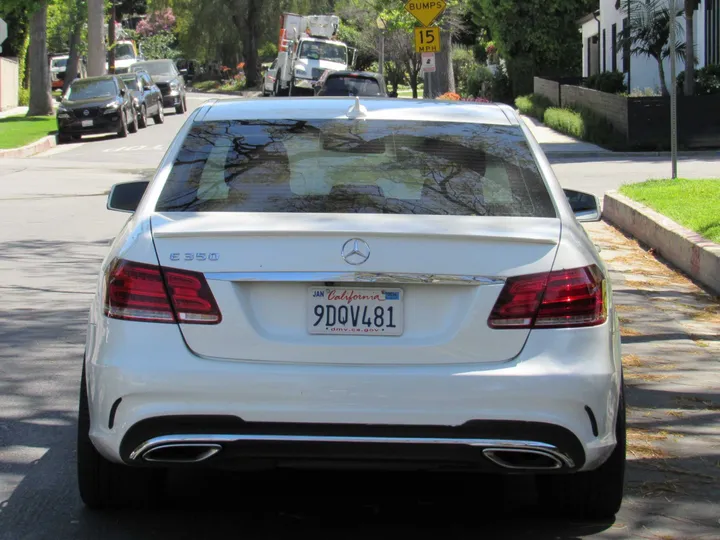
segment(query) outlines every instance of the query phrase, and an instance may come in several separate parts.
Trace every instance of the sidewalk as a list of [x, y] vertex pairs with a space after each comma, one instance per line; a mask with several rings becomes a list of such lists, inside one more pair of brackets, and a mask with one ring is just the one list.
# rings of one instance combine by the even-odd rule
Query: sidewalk
[[557, 132], [547, 127], [536, 119], [522, 115], [521, 117], [536, 139], [548, 157], [563, 156], [582, 156], [591, 157], [607, 155], [609, 156], [613, 154], [612, 152], [599, 146], [579, 140]]
[[7, 118], [5, 117], [24, 115], [28, 113], [28, 107], [16, 107], [0, 112], [0, 118]]

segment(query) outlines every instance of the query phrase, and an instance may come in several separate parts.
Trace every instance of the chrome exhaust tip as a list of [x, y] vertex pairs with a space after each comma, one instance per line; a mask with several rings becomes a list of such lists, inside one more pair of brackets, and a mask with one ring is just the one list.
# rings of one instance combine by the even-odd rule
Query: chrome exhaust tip
[[520, 470], [553, 470], [562, 468], [564, 464], [559, 458], [550, 453], [539, 450], [499, 448], [488, 448], [483, 450], [483, 455], [495, 464], [507, 469]]
[[143, 453], [141, 457], [143, 461], [154, 463], [196, 463], [204, 461], [210, 458], [219, 452], [223, 446], [216, 444], [167, 444], [154, 447]]

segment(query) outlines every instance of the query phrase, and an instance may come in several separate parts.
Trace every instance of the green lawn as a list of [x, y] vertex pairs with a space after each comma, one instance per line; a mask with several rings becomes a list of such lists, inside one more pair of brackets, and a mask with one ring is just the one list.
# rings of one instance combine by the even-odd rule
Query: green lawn
[[621, 186], [620, 192], [626, 196], [651, 208], [714, 242], [720, 243], [720, 179], [705, 179], [699, 180], [685, 179], [675, 180], [652, 180], [641, 183]]
[[24, 146], [44, 137], [57, 130], [57, 124], [55, 116], [39, 117], [15, 116], [0, 119], [0, 149], [18, 148]]

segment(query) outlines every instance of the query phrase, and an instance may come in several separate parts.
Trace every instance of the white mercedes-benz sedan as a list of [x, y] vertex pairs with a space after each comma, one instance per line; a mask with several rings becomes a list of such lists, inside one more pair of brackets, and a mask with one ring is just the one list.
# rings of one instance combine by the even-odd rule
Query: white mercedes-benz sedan
[[625, 414], [619, 332], [607, 270], [580, 223], [600, 219], [598, 200], [592, 195], [562, 190], [537, 142], [511, 107], [503, 105], [396, 99], [309, 98], [211, 101], [196, 110], [177, 134], [151, 181], [116, 185], [109, 195], [108, 208], [132, 213], [104, 260], [90, 314], [80, 394], [77, 455], [80, 494], [88, 507], [103, 508], [134, 502], [160, 488], [169, 467], [358, 469], [534, 474], [540, 498], [579, 517], [607, 517], [616, 513], [622, 501], [625, 463]]

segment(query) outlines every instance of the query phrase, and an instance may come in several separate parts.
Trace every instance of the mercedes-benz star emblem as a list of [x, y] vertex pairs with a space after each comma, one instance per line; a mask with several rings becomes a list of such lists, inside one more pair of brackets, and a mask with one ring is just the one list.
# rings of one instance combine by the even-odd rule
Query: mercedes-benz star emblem
[[83, 115], [87, 117], [87, 115], [88, 117], [90, 113], [89, 110], [84, 110], [83, 113]]
[[370, 249], [367, 243], [361, 239], [354, 238], [349, 240], [343, 245], [341, 253], [342, 258], [349, 264], [354, 265], [360, 265], [367, 261], [370, 255]]

